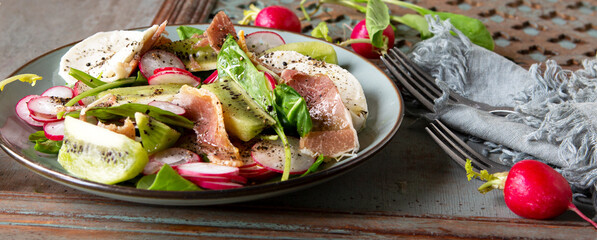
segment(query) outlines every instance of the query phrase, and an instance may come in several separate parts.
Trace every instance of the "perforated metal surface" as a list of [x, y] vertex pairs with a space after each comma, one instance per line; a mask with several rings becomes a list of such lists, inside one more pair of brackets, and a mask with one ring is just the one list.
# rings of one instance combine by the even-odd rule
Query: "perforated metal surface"
[[[520, 0], [451, 0], [445, 1], [422, 0], [410, 2], [433, 10], [451, 12], [474, 17], [481, 20], [492, 34], [496, 44], [494, 51], [508, 58], [524, 67], [553, 58], [561, 65], [571, 69], [580, 68], [580, 61], [585, 58], [594, 57], [597, 50], [597, 0], [579, 1], [536, 0], [532, 1]], [[303, 22], [303, 32], [308, 34], [320, 21], [327, 21], [330, 28], [330, 32], [335, 41], [347, 38], [350, 33], [349, 26], [353, 26], [360, 20], [364, 18], [364, 14], [359, 13], [352, 9], [326, 3], [318, 12], [315, 19], [310, 22]], [[242, 9], [246, 9], [249, 3], [241, 0], [219, 1], [213, 12], [225, 9], [235, 22], [242, 18]], [[417, 33], [407, 27], [396, 24], [398, 28], [397, 45], [406, 51], [414, 42], [418, 41]], [[274, 5], [284, 5], [293, 9], [300, 15], [299, 1], [283, 0], [263, 0], [250, 2], [259, 7]], [[393, 14], [401, 15], [414, 12], [407, 9], [388, 4]], [[308, 1], [306, 5], [309, 10], [313, 9], [315, 1]]]

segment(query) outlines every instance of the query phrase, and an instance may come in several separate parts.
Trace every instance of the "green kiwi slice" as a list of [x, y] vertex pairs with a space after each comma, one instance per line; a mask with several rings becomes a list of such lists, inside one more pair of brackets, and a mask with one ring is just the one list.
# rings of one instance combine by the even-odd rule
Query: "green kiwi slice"
[[123, 135], [89, 123], [67, 116], [65, 120], [64, 131], [65, 129], [64, 142], [58, 154], [58, 162], [67, 171], [75, 176], [92, 181], [107, 184], [113, 184], [133, 178], [142, 172], [144, 167], [148, 161], [148, 157], [147, 153], [140, 143], [133, 140]]
[[171, 128], [167, 125], [148, 116], [148, 115], [138, 112], [135, 115], [135, 120], [141, 137], [141, 141], [144, 149], [150, 154], [166, 149], [174, 145], [180, 136], [179, 132]]

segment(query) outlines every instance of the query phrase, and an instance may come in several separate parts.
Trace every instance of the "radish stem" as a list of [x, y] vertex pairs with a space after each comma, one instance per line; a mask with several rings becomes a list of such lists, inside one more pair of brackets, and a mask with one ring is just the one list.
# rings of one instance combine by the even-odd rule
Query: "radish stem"
[[596, 223], [586, 216], [581, 212], [580, 211], [571, 201], [568, 206], [568, 209], [574, 212], [578, 215], [584, 220], [590, 223], [591, 225], [597, 229], [597, 223]]

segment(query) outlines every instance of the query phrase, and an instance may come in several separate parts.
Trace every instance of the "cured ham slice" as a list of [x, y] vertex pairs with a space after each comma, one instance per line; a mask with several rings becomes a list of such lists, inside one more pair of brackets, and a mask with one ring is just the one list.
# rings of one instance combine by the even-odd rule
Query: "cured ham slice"
[[228, 166], [238, 167], [243, 165], [238, 150], [231, 142], [225, 129], [221, 104], [215, 94], [205, 89], [198, 89], [190, 86], [184, 85], [174, 99], [174, 103], [184, 108], [186, 112], [184, 116], [195, 123], [194, 130], [196, 137], [194, 144], [193, 150], [205, 154], [211, 163]]
[[284, 80], [286, 84], [294, 88], [305, 100], [313, 123], [313, 127], [310, 133], [300, 139], [300, 147], [301, 151], [312, 156], [322, 154], [329, 157], [336, 158], [355, 153], [359, 149], [359, 145], [357, 133], [353, 126], [351, 115], [343, 103], [338, 90], [333, 82], [325, 75], [320, 74], [312, 76], [295, 70], [287, 69], [283, 71], [281, 76]]
[[219, 52], [228, 34], [233, 34], [231, 35], [236, 36], [236, 32], [234, 26], [232, 22], [226, 14], [222, 11], [219, 11], [214, 17], [211, 23], [204, 33], [209, 41], [209, 45], [217, 52]]

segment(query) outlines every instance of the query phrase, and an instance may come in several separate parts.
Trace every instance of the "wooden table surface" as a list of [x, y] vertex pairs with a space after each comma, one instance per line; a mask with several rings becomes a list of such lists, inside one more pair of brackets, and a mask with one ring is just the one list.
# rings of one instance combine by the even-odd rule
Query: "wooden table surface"
[[[455, 165], [425, 133], [426, 120], [407, 115], [398, 132], [389, 145], [357, 169], [330, 181], [311, 188], [277, 197], [229, 205], [194, 207], [174, 207], [156, 206], [125, 202], [96, 196], [61, 185], [37, 175], [20, 165], [5, 153], [0, 153], [0, 238], [43, 239], [86, 239], [109, 238], [125, 239], [192, 238], [346, 238], [369, 239], [409, 237], [428, 238], [516, 238], [596, 239], [597, 231], [570, 212], [550, 221], [540, 221], [521, 219], [509, 211], [503, 201], [501, 192], [496, 191], [481, 196], [476, 190], [477, 182], [467, 182], [464, 171]], [[5, 30], [0, 39], [0, 77], [6, 77], [19, 67], [41, 54], [101, 31], [149, 26], [152, 22], [168, 18], [175, 22], [199, 21], [209, 17], [204, 10], [189, 11], [189, 6], [208, 6], [212, 12], [223, 9], [237, 18], [244, 1], [224, 1], [213, 4], [199, 1], [153, 0], [104, 1], [84, 0], [5, 0], [0, 3], [0, 27]], [[353, 22], [358, 14], [329, 6], [330, 11], [346, 11]], [[586, 207], [582, 210], [589, 216], [595, 215], [591, 209]], [[293, 1], [259, 1], [288, 4]], [[596, 1], [590, 1], [592, 8], [596, 8]], [[188, 12], [202, 15], [193, 18]]]

